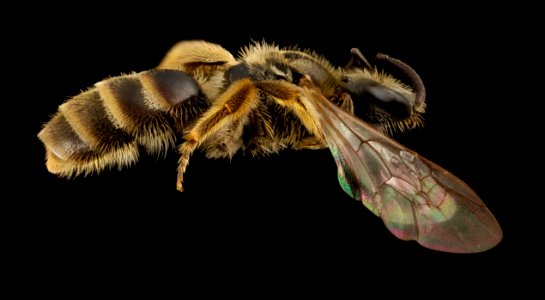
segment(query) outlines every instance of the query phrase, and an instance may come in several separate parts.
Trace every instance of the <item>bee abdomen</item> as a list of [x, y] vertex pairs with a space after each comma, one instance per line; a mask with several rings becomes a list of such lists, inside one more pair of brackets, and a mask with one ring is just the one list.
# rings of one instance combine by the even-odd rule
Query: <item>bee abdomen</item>
[[66, 176], [99, 171], [106, 167], [117, 166], [127, 166], [137, 161], [139, 144], [149, 153], [154, 154], [165, 153], [175, 142], [175, 129], [180, 129], [188, 122], [192, 120], [208, 107], [208, 101], [201, 96], [197, 83], [188, 75], [180, 71], [164, 70], [152, 70], [145, 72], [111, 78], [98, 83], [95, 88], [85, 92], [69, 100], [59, 107], [59, 113], [46, 125], [38, 135], [46, 147], [47, 153], [47, 167], [50, 172]]
[[[134, 141], [133, 136], [117, 126], [112, 122], [108, 115], [109, 114], [97, 89], [92, 89], [73, 98], [60, 106], [59, 111], [62, 116], [66, 121], [66, 125], [69, 125], [79, 139], [91, 149], [98, 152], [109, 151], [110, 149], [117, 148]], [[57, 126], [61, 127], [60, 122]]]
[[47, 168], [50, 172], [64, 176], [78, 175], [84, 173], [98, 172], [106, 167], [116, 165], [120, 167], [124, 166], [128, 166], [137, 161], [138, 157], [138, 148], [136, 143], [133, 138], [128, 137], [125, 133], [118, 136], [119, 138], [115, 143], [109, 144], [99, 144], [95, 149], [77, 133], [72, 124], [70, 124], [63, 113], [59, 112], [53, 118], [42, 130], [38, 135], [46, 147], [46, 164]]

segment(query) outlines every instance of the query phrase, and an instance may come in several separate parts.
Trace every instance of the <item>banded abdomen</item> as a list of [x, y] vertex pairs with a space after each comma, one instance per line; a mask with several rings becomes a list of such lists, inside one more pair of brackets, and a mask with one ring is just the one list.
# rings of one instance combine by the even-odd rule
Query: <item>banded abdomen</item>
[[59, 107], [58, 113], [45, 125], [38, 135], [46, 148], [46, 166], [50, 172], [64, 176], [69, 176], [97, 172], [107, 167], [121, 167], [130, 165], [138, 160], [138, 149], [141, 145], [149, 154], [161, 154], [174, 145], [177, 133], [181, 133], [182, 128], [209, 107], [209, 102], [201, 93], [199, 86], [193, 78], [184, 72], [172, 70], [152, 70], [139, 73], [115, 77], [99, 82], [93, 88], [70, 99]]

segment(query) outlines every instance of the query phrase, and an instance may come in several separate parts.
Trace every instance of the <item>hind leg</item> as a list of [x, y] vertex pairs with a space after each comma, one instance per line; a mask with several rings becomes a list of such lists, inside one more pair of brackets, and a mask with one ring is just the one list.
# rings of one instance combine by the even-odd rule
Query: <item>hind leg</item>
[[188, 165], [190, 156], [196, 148], [209, 137], [220, 129], [239, 121], [247, 116], [251, 111], [257, 107], [259, 96], [258, 98], [257, 88], [251, 80], [247, 79], [243, 79], [231, 85], [213, 105], [208, 111], [204, 113], [191, 130], [184, 136], [185, 142], [180, 145], [179, 150], [180, 156], [178, 164], [178, 172], [176, 185], [177, 191], [183, 191], [183, 176]]

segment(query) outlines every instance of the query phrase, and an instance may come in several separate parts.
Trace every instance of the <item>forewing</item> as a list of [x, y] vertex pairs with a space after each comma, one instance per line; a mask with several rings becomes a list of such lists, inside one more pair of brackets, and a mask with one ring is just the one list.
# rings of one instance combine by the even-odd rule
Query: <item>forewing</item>
[[461, 253], [480, 252], [494, 247], [502, 238], [501, 228], [494, 217], [481, 200], [469, 186], [444, 169], [391, 139], [356, 117], [342, 110], [329, 101], [313, 86], [303, 87], [305, 98], [304, 103], [310, 113], [314, 115], [317, 122], [338, 166], [338, 178], [343, 189], [352, 197], [362, 201], [365, 206], [382, 219], [387, 227], [394, 235], [403, 240], [415, 240], [425, 247], [441, 251]]

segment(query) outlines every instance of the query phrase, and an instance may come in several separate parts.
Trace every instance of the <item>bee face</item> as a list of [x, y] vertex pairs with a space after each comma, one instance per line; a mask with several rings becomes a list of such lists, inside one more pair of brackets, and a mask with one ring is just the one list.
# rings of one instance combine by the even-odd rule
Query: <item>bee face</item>
[[388, 130], [405, 129], [406, 125], [420, 122], [421, 115], [425, 107], [415, 105], [415, 95], [411, 88], [394, 79], [375, 70], [371, 71], [364, 69], [353, 69], [344, 72], [340, 85], [345, 90], [351, 95], [354, 105], [356, 115], [371, 124]]
[[314, 53], [293, 48], [285, 49], [259, 42], [243, 49], [238, 58], [218, 45], [202, 41], [186, 41], [175, 45], [155, 70], [109, 78], [63, 104], [53, 119], [45, 125], [38, 135], [45, 147], [48, 171], [67, 177], [101, 171], [105, 168], [129, 166], [137, 161], [139, 148], [151, 154], [161, 154], [178, 144], [179, 159], [177, 169], [176, 189], [183, 191], [184, 175], [193, 152], [199, 150], [214, 158], [231, 157], [239, 151], [249, 152], [255, 156], [276, 153], [283, 149], [314, 149], [329, 148], [338, 167], [338, 179], [343, 190], [350, 196], [360, 201], [376, 215], [382, 218], [388, 229], [402, 240], [415, 240], [426, 247], [447, 252], [480, 252], [495, 246], [502, 238], [501, 230], [493, 216], [475, 193], [458, 178], [391, 139], [383, 133], [400, 129], [410, 129], [419, 125], [425, 106], [425, 91], [422, 81], [415, 71], [399, 60], [380, 54], [376, 58], [389, 62], [404, 72], [411, 87], [370, 65], [358, 49], [352, 49], [352, 59], [345, 68], [334, 67], [324, 58]]

